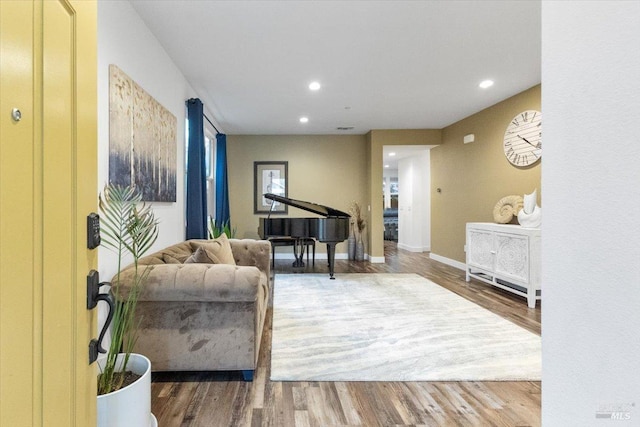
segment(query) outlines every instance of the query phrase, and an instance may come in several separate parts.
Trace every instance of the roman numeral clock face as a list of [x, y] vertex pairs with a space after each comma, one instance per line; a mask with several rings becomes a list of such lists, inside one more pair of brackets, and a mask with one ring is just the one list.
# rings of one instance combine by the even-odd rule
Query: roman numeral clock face
[[505, 155], [509, 162], [516, 166], [528, 166], [534, 163], [540, 159], [542, 154], [541, 135], [541, 112], [533, 110], [527, 110], [515, 116], [509, 124], [504, 135], [503, 147]]

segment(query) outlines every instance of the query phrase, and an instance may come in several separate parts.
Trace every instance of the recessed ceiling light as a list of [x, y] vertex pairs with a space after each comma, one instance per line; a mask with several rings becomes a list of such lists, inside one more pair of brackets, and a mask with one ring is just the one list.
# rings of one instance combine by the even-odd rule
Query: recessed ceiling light
[[315, 91], [319, 90], [321, 87], [320, 83], [316, 81], [312, 82], [308, 86], [310, 90]]
[[387, 164], [384, 165], [385, 168], [389, 168], [389, 165]]
[[388, 155], [391, 157], [395, 156], [397, 154], [394, 152], [390, 152]]
[[300, 123], [307, 123], [309, 121], [308, 117], [300, 117], [300, 120], [299, 118]]
[[479, 87], [485, 89], [491, 87], [494, 83], [494, 81], [490, 80], [483, 80], [479, 85]]

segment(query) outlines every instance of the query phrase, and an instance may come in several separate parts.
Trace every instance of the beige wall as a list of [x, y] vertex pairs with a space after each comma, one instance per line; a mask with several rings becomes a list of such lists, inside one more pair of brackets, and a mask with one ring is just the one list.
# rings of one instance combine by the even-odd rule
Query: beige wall
[[[228, 135], [227, 147], [231, 221], [233, 226], [237, 228], [237, 236], [241, 238], [258, 238], [257, 229], [260, 215], [253, 214], [253, 181], [254, 161], [288, 161], [288, 197], [320, 204], [348, 212], [352, 202], [357, 201], [366, 206], [368, 202], [367, 155], [367, 144], [365, 135]], [[289, 217], [313, 217], [317, 215], [289, 206]], [[336, 253], [347, 253], [347, 242], [337, 245]], [[317, 252], [325, 252], [325, 245], [318, 245]]]
[[[511, 165], [505, 157], [502, 143], [505, 130], [508, 124], [515, 115], [525, 110], [532, 109], [541, 111], [541, 89], [539, 85], [442, 129], [442, 145], [431, 150], [432, 238], [431, 242], [432, 254], [438, 255], [464, 263], [465, 226], [467, 222], [493, 222], [493, 209], [497, 201], [506, 195], [522, 195], [538, 189], [538, 203], [541, 207], [541, 161], [527, 168], [518, 168]], [[463, 145], [463, 136], [471, 133], [475, 134], [475, 142]], [[441, 193], [436, 192], [437, 187], [441, 189]]]
[[[375, 259], [383, 259], [382, 190], [383, 163], [382, 154], [384, 145], [439, 145], [431, 150], [431, 250], [433, 254], [464, 263], [465, 223], [480, 221], [493, 222], [493, 208], [497, 201], [506, 195], [527, 193], [538, 189], [538, 202], [541, 206], [540, 162], [528, 168], [516, 168], [506, 160], [502, 147], [503, 136], [507, 125], [516, 114], [527, 109], [541, 110], [540, 86], [536, 86], [443, 129], [403, 130], [373, 130], [365, 135], [229, 135], [227, 139], [231, 220], [240, 238], [257, 238], [258, 215], [253, 214], [253, 161], [289, 161], [289, 197], [325, 205], [348, 212], [352, 201], [359, 201], [365, 209], [368, 205], [372, 208], [367, 214], [366, 253]], [[289, 216], [314, 216], [313, 214], [290, 207]], [[475, 133], [475, 143], [463, 144], [463, 135]], [[337, 246], [337, 253], [343, 254], [347, 252], [346, 242]], [[318, 252], [324, 252], [324, 246], [318, 246]]]

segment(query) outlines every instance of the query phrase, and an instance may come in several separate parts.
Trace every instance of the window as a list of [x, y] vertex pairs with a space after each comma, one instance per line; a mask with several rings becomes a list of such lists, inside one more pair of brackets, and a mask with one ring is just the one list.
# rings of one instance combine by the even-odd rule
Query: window
[[[215, 212], [215, 170], [216, 158], [215, 154], [216, 148], [216, 143], [215, 132], [209, 123], [205, 119], [204, 124], [204, 139], [205, 161], [206, 186], [207, 198], [207, 212], [210, 217], [213, 217]], [[189, 132], [189, 125], [188, 118], [185, 118], [185, 150], [184, 189], [185, 199], [186, 197], [187, 176], [188, 166]]]
[[216, 140], [212, 131], [205, 125], [205, 165], [206, 181], [207, 203], [207, 212], [210, 217], [214, 217], [215, 211], [215, 168], [216, 160], [215, 156], [216, 148]]

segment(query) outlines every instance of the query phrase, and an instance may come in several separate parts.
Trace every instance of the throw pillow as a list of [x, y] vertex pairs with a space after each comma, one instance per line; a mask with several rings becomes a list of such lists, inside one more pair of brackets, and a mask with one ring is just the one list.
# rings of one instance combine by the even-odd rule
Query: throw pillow
[[214, 260], [210, 258], [203, 247], [199, 247], [190, 257], [185, 260], [184, 264], [195, 263], [204, 263], [215, 264]]
[[231, 248], [230, 242], [224, 233], [220, 237], [201, 244], [200, 245], [191, 257], [189, 257], [185, 263], [203, 263], [226, 264], [236, 265]]

